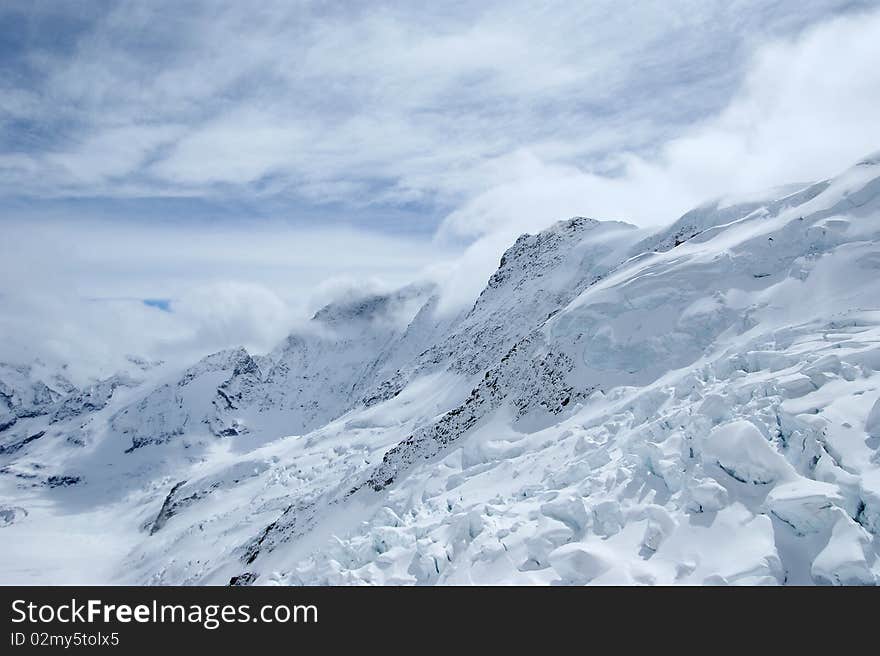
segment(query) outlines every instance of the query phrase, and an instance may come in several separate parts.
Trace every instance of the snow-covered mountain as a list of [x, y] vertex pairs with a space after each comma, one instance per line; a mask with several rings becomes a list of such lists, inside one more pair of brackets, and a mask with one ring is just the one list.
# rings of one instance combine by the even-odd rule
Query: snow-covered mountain
[[834, 179], [779, 191], [768, 198], [720, 201], [696, 209], [656, 234], [625, 224], [576, 217], [515, 241], [471, 309], [457, 314], [440, 313], [438, 290], [427, 284], [331, 303], [266, 356], [232, 348], [191, 365], [148, 363], [81, 389], [45, 366], [0, 367], [0, 579], [4, 582], [73, 582], [224, 584], [712, 583], [876, 584], [880, 577], [880, 156], [866, 159]]

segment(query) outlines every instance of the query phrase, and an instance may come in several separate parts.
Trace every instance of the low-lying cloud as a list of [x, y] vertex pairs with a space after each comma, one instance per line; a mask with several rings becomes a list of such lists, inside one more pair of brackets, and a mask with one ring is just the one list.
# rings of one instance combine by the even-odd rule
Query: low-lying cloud
[[376, 234], [347, 228], [305, 229], [275, 223], [195, 225], [162, 223], [146, 224], [81, 219], [77, 221], [5, 221], [0, 253], [5, 281], [0, 298], [0, 361], [25, 362], [36, 357], [56, 363], [66, 362], [83, 375], [113, 372], [128, 354], [160, 359], [179, 358], [185, 361], [225, 347], [241, 345], [265, 353], [323, 305], [354, 285], [361, 289], [383, 289], [407, 283], [420, 276], [425, 265], [450, 255], [427, 240]]

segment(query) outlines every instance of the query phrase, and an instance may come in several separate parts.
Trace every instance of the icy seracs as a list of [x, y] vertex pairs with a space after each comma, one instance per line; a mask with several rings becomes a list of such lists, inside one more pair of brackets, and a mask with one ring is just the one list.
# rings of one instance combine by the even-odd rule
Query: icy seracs
[[710, 203], [653, 236], [626, 224], [575, 218], [516, 240], [472, 308], [453, 316], [437, 313], [438, 291], [427, 284], [333, 303], [266, 356], [232, 348], [190, 366], [146, 365], [80, 389], [46, 366], [0, 367], [0, 519], [3, 582], [330, 584], [876, 584], [880, 567], [880, 160], [869, 157], [835, 179], [781, 191], [777, 197]]

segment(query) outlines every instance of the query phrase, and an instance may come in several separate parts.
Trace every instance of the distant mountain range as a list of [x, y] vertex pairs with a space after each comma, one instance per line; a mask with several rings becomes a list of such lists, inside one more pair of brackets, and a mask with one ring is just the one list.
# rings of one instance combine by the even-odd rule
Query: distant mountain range
[[779, 191], [777, 196], [703, 205], [654, 235], [624, 223], [575, 217], [513, 243], [471, 309], [456, 314], [440, 312], [438, 290], [427, 284], [331, 303], [266, 356], [232, 348], [191, 363], [155, 363], [132, 357], [126, 371], [81, 388], [42, 363], [0, 368], [0, 583], [270, 584], [876, 584], [880, 572], [880, 156], [867, 158], [834, 179]]

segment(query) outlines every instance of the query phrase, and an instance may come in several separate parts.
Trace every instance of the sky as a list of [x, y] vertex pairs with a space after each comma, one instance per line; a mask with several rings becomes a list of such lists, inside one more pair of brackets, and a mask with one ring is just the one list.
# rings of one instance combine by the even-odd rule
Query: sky
[[84, 371], [111, 368], [126, 351], [153, 357], [190, 357], [237, 343], [265, 351], [324, 301], [355, 288], [382, 289], [420, 278], [436, 279], [453, 306], [471, 301], [515, 237], [573, 215], [626, 220], [647, 228], [660, 227], [704, 200], [832, 176], [880, 146], [880, 3], [848, 0], [691, 0], [559, 2], [207, 2], [5, 1], [0, 12], [0, 359], [47, 358], [78, 362]]

